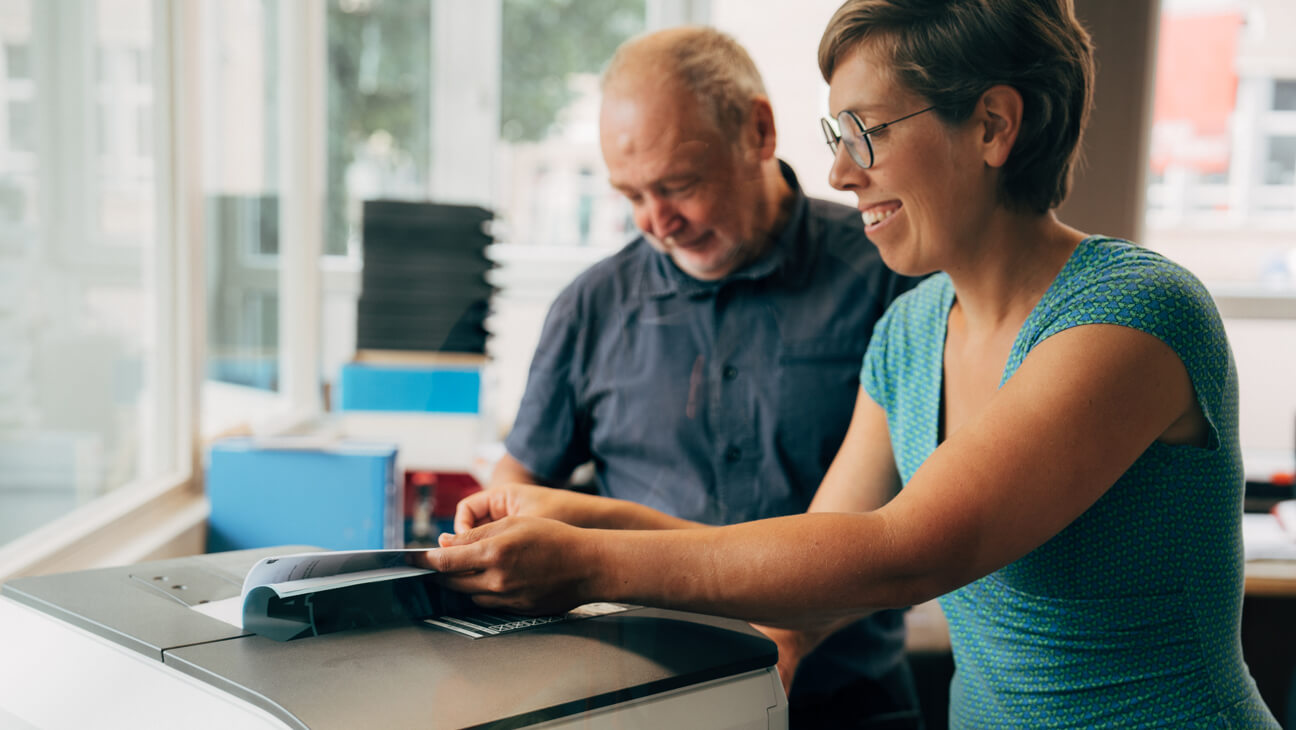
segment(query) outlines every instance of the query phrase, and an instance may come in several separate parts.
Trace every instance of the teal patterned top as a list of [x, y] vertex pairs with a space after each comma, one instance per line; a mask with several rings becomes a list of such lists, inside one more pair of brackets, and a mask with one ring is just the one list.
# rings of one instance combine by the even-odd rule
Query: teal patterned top
[[[1153, 443], [1103, 497], [1060, 533], [1018, 561], [939, 599], [949, 621], [956, 671], [951, 688], [950, 725], [977, 730], [1039, 728], [1277, 728], [1243, 662], [1239, 638], [1243, 567], [1241, 527], [1243, 477], [1238, 443], [1236, 372], [1221, 321], [1207, 290], [1189, 272], [1155, 253], [1121, 240], [1091, 237], [1081, 243], [1019, 331], [1000, 384], [1010, 378], [1033, 347], [1058, 331], [1087, 324], [1118, 324], [1150, 333], [1170, 345], [1184, 362], [1211, 430], [1206, 448]], [[954, 292], [949, 276], [939, 273], [896, 301], [876, 327], [860, 377], [866, 392], [885, 409], [898, 470], [905, 484], [937, 446], [945, 333]]]

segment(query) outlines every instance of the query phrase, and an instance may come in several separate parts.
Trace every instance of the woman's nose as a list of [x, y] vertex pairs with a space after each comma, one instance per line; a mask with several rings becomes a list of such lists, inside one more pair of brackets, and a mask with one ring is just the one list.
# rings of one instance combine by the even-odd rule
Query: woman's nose
[[845, 147], [845, 143], [839, 144], [834, 154], [833, 161], [829, 171], [828, 181], [833, 188], [840, 190], [853, 190], [866, 184], [867, 175], [866, 171], [853, 161]]

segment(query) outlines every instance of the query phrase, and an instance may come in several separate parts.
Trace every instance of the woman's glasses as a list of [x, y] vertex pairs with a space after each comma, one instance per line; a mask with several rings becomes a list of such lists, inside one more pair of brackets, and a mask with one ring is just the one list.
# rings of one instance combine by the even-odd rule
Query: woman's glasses
[[844, 143], [850, 158], [861, 168], [868, 169], [873, 166], [875, 158], [871, 135], [899, 122], [931, 110], [936, 107], [931, 106], [867, 129], [860, 118], [852, 111], [844, 110], [837, 115], [837, 126], [843, 131], [839, 134], [836, 130], [832, 121], [826, 117], [821, 118], [821, 125], [826, 141], [834, 156], [838, 153], [838, 147]]

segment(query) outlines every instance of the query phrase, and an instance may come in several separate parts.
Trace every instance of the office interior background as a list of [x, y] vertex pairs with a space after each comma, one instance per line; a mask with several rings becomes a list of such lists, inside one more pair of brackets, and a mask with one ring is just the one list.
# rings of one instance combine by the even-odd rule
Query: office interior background
[[[512, 421], [547, 304], [567, 280], [635, 235], [627, 207], [608, 186], [597, 143], [597, 72], [619, 42], [644, 30], [683, 23], [712, 23], [745, 43], [765, 76], [777, 115], [780, 150], [810, 194], [852, 202], [826, 184], [830, 159], [818, 127], [828, 97], [814, 62], [818, 37], [837, 0], [117, 0], [0, 0], [0, 577], [117, 564], [177, 554], [201, 545], [203, 454], [221, 434], [302, 432], [326, 422], [340, 366], [354, 358], [362, 256], [362, 202], [379, 198], [478, 205], [494, 211], [493, 279], [482, 451], [487, 458]], [[1088, 231], [1128, 236], [1185, 264], [1211, 288], [1226, 318], [1241, 376], [1242, 440], [1250, 469], [1290, 468], [1296, 448], [1296, 71], [1296, 7], [1287, 0], [1076, 0], [1099, 48], [1099, 100], [1076, 196], [1061, 213]]]

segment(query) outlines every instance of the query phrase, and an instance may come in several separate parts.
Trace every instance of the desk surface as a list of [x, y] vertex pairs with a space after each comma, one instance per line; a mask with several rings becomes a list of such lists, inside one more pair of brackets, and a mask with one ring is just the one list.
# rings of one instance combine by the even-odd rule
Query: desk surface
[[1291, 535], [1282, 528], [1275, 515], [1267, 513], [1243, 515], [1242, 530], [1247, 561], [1245, 565], [1245, 592], [1247, 596], [1288, 597], [1296, 598], [1296, 544]]
[[1250, 596], [1289, 597], [1296, 598], [1296, 561], [1276, 560], [1256, 560], [1245, 563], [1245, 595]]

